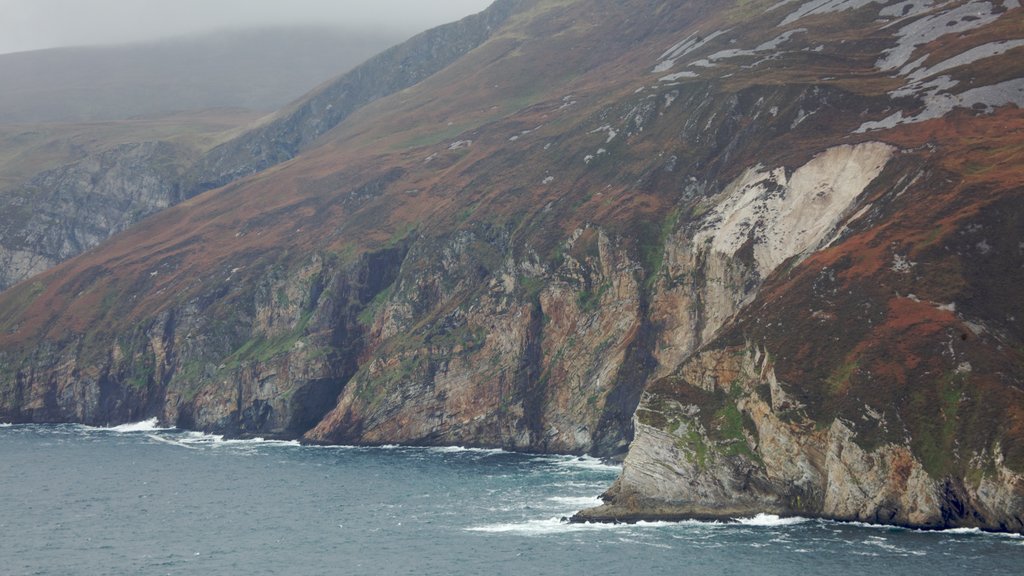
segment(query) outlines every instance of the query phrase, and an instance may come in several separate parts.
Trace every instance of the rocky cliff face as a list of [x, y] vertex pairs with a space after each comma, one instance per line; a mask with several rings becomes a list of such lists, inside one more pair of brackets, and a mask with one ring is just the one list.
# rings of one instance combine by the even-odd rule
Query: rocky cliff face
[[3, 213], [0, 222], [0, 290], [39, 273], [62, 261], [98, 244], [109, 237], [126, 229], [145, 217], [171, 205], [178, 193], [178, 181], [189, 158], [188, 149], [165, 142], [148, 142], [117, 146], [74, 163], [44, 172], [2, 196]]
[[1022, 8], [995, 3], [773, 2], [724, 8], [712, 2], [534, 2], [517, 5], [480, 45], [419, 83], [360, 108], [285, 164], [174, 206], [92, 252], [7, 291], [0, 302], [0, 420], [118, 422], [152, 416], [184, 427], [335, 443], [457, 444], [625, 457], [624, 472], [600, 508], [582, 513], [580, 519], [725, 517], [770, 512], [925, 526], [968, 526], [1021, 531], [1024, 460], [1024, 347], [1019, 195], [1021, 115], [1013, 80], [1024, 75], [1013, 26]]

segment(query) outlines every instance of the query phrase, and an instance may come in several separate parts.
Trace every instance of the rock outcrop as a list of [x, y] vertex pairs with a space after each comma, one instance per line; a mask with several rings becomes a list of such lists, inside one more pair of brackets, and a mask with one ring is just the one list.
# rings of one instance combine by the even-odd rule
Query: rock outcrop
[[0, 290], [37, 274], [77, 254], [130, 227], [143, 218], [171, 205], [178, 196], [178, 182], [190, 158], [188, 149], [166, 142], [146, 142], [120, 145], [66, 166], [46, 171], [1, 197], [3, 214], [0, 218]]
[[697, 354], [675, 377], [663, 379], [647, 390], [636, 414], [636, 434], [622, 475], [604, 496], [608, 504], [576, 514], [575, 521], [626, 521], [687, 518], [730, 519], [764, 512], [939, 529], [954, 525], [1024, 531], [1018, 511], [1024, 503], [1024, 477], [1008, 468], [998, 442], [986, 452], [972, 454], [962, 479], [937, 475], [906, 440], [869, 445], [857, 431], [886, 423], [887, 409], [864, 406], [865, 423], [835, 418], [830, 423], [810, 417], [807, 407], [787, 392], [791, 386], [777, 379], [770, 352], [750, 344]]

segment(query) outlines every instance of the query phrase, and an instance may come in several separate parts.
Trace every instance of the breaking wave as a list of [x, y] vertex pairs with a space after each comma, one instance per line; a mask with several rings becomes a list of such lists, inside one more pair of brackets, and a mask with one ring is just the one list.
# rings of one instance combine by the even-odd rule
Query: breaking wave
[[[552, 462], [556, 465], [559, 466], [605, 472], [615, 472], [617, 473], [622, 471], [622, 466], [618, 464], [612, 464], [598, 458], [587, 456], [567, 456]], [[551, 457], [545, 457], [546, 460]]]
[[294, 440], [277, 440], [260, 438], [234, 439], [226, 438], [222, 435], [194, 432], [192, 431], [166, 435], [152, 434], [146, 435], [151, 439], [158, 442], [193, 449], [230, 447], [247, 448], [273, 446], [299, 447], [300, 443]]
[[124, 433], [137, 432], [148, 432], [164, 430], [173, 430], [174, 428], [159, 427], [158, 418], [154, 417], [149, 419], [138, 422], [131, 423], [127, 423], [112, 427], [102, 429], [117, 432]]
[[549, 502], [575, 510], [590, 508], [598, 506], [604, 502], [598, 497], [592, 497], [557, 496], [546, 498]]
[[769, 527], [786, 526], [800, 524], [810, 520], [802, 517], [782, 517], [772, 514], [759, 513], [753, 517], [747, 518], [738, 518], [734, 519], [736, 523], [746, 526]]
[[553, 517], [546, 519], [527, 520], [520, 522], [499, 523], [468, 527], [466, 531], [475, 532], [529, 536], [539, 536], [583, 532], [633, 531], [639, 529], [672, 527], [678, 524], [667, 522], [640, 522], [633, 524], [592, 523], [571, 523], [562, 518]]

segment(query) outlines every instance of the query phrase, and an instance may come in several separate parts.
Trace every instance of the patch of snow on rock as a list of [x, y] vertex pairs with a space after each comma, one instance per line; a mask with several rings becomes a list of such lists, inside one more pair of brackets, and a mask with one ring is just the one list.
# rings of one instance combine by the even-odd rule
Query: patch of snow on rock
[[[768, 53], [770, 59], [778, 56], [779, 47], [790, 40], [793, 35], [807, 31], [801, 28], [787, 31], [770, 40], [763, 43], [753, 49], [732, 48], [718, 51], [704, 58], [691, 62], [690, 67], [703, 67], [707, 68], [714, 67], [717, 61], [742, 57], [750, 57]], [[663, 77], [660, 81], [671, 81], [683, 77], [693, 77], [681, 75], [687, 73], [681, 73]], [[760, 60], [753, 65], [755, 66], [766, 60]]]
[[959, 94], [941, 93], [926, 96], [924, 99], [926, 106], [924, 110], [916, 116], [904, 117], [900, 111], [882, 120], [863, 123], [855, 132], [862, 133], [872, 130], [890, 128], [897, 125], [913, 123], [941, 117], [957, 108], [984, 108], [987, 112], [996, 107], [1012, 104], [1024, 108], [1024, 78], [1019, 78], [993, 85], [971, 89]]
[[907, 97], [916, 95], [921, 96], [933, 96], [943, 92], [947, 92], [959, 84], [959, 83], [948, 76], [940, 76], [926, 82], [920, 82], [907, 85], [897, 90], [890, 92], [890, 96], [894, 98]]
[[694, 78], [699, 77], [697, 73], [690, 71], [683, 71], [681, 72], [675, 73], [661, 77], [658, 81], [665, 82], [672, 82], [684, 78]]
[[[1022, 106], [1021, 88], [1024, 79], [1009, 80], [995, 85], [975, 88], [956, 95], [951, 91], [960, 83], [943, 73], [988, 58], [994, 57], [1024, 46], [1024, 39], [1013, 39], [980, 45], [926, 68], [924, 64], [928, 55], [922, 55], [913, 61], [909, 61], [917, 48], [948, 34], [958, 34], [984, 26], [998, 19], [1004, 12], [997, 12], [992, 2], [971, 1], [966, 4], [920, 17], [899, 29], [896, 46], [885, 51], [875, 66], [884, 71], [898, 70], [898, 75], [906, 77], [908, 81], [904, 86], [889, 93], [892, 98], [919, 97], [925, 108], [915, 116], [906, 117], [900, 110], [883, 119], [863, 123], [855, 132], [860, 133], [939, 118], [957, 108], [975, 108], [989, 113], [993, 107], [1011, 104]], [[897, 16], [930, 7], [933, 2], [903, 2], [880, 11], [884, 15]]]
[[611, 125], [606, 124], [590, 132], [592, 134], [603, 132], [607, 132], [607, 138], [605, 142], [607, 144], [613, 141], [617, 137], [618, 133]]
[[803, 4], [795, 11], [790, 14], [781, 22], [780, 26], [786, 26], [807, 16], [858, 9], [867, 5], [879, 1], [877, 0], [812, 0]]
[[887, 6], [882, 8], [879, 13], [880, 17], [893, 18], [900, 18], [917, 13], [925, 9], [933, 7], [933, 0], [910, 0]]
[[805, 120], [817, 112], [815, 111], [807, 112], [801, 108], [798, 112], [796, 116], [791, 124], [790, 129], [794, 129]]
[[725, 33], [727, 31], [716, 31], [704, 37], [693, 33], [683, 40], [674, 45], [667, 50], [659, 57], [659, 61], [652, 71], [652, 73], [661, 73], [672, 69], [675, 65], [676, 60], [700, 48], [712, 40]]
[[752, 239], [754, 243], [754, 255], [760, 275], [764, 277], [791, 256], [805, 255], [816, 249], [839, 222], [854, 201], [881, 172], [895, 151], [892, 146], [878, 142], [867, 142], [862, 144], [837, 146], [822, 152], [788, 176], [785, 168], [781, 167], [768, 171], [759, 166], [750, 168], [726, 188], [718, 206], [708, 213], [694, 240], [695, 246], [708, 245], [714, 251], [731, 256], [737, 253]]
[[772, 40], [763, 43], [753, 50], [756, 52], [762, 52], [776, 50], [783, 44], [789, 41], [793, 35], [808, 31], [804, 28], [799, 28], [790, 30], [781, 34]]
[[910, 272], [916, 263], [910, 261], [903, 255], [897, 253], [893, 255], [893, 261], [890, 268], [893, 272], [905, 274]]
[[982, 27], [998, 19], [1001, 14], [995, 13], [991, 2], [970, 2], [964, 5], [920, 18], [900, 28], [897, 34], [897, 45], [883, 52], [883, 56], [876, 62], [876, 66], [883, 71], [895, 70], [904, 66], [909, 60], [917, 47], [928, 43], [948, 34], [957, 34]]
[[1016, 48], [1024, 46], [1024, 39], [1018, 39], [998, 42], [994, 42], [975, 47], [926, 69], [920, 68], [907, 75], [912, 82], [920, 81], [957, 67], [971, 64], [978, 60], [999, 55]]

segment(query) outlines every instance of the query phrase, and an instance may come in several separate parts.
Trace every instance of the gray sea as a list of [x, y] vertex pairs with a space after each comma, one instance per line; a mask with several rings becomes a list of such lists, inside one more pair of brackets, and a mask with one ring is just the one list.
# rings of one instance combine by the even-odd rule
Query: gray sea
[[1024, 574], [1024, 538], [968, 531], [928, 532], [761, 515], [731, 523], [684, 522], [629, 525], [574, 525], [561, 520], [578, 509], [598, 504], [597, 496], [615, 479], [619, 469], [588, 458], [541, 456], [462, 448], [350, 447], [305, 447], [292, 442], [240, 440], [158, 427], [151, 421], [108, 429], [71, 425], [0, 425], [0, 575], [156, 575], [567, 574], [750, 575], [841, 574]]

